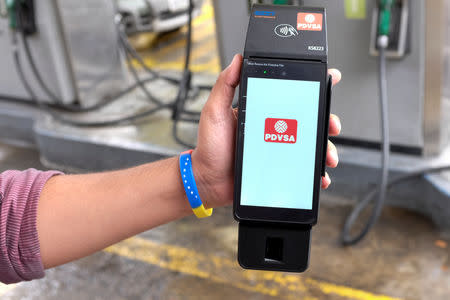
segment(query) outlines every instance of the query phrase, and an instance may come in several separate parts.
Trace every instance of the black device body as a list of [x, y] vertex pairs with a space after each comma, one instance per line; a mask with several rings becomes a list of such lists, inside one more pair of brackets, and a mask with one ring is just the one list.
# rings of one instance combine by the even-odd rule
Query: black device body
[[[331, 79], [327, 74], [327, 53], [326, 14], [324, 8], [317, 8], [267, 5], [254, 5], [251, 12], [245, 48], [239, 95], [238, 123], [236, 137], [235, 190], [233, 211], [235, 219], [239, 222], [238, 261], [242, 267], [252, 269], [303, 272], [308, 268], [311, 228], [317, 223], [321, 182], [321, 178], [325, 173], [325, 164], [328, 134], [328, 126], [331, 92]], [[242, 181], [246, 124], [248, 84], [254, 78], [310, 82], [320, 82], [317, 111], [311, 113], [317, 114], [317, 129], [315, 141], [315, 147], [311, 209], [303, 209], [272, 206], [241, 205]], [[307, 14], [316, 16], [315, 21], [307, 24], [299, 24]], [[263, 164], [258, 172], [264, 172]], [[278, 105], [275, 98], [273, 105]], [[315, 18], [308, 16], [309, 21]], [[318, 21], [321, 15], [323, 20]], [[321, 28], [317, 27], [321, 22]]]

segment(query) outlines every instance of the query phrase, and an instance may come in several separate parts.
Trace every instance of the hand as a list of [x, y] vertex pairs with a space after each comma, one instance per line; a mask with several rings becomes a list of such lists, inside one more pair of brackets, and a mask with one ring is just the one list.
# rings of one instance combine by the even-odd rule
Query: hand
[[[193, 166], [199, 192], [206, 207], [215, 207], [231, 204], [233, 200], [234, 180], [235, 135], [237, 122], [237, 109], [233, 109], [231, 105], [236, 88], [239, 84], [242, 59], [242, 55], [235, 55], [234, 59], [226, 69], [222, 71], [202, 111], [200, 120], [197, 146], [192, 154]], [[338, 154], [335, 146], [329, 140], [326, 162], [327, 167], [335, 168], [338, 163]], [[338, 117], [330, 114], [329, 135], [334, 137], [340, 133], [341, 125]], [[335, 69], [330, 69], [328, 73], [332, 75], [334, 85], [340, 81], [341, 73]], [[326, 189], [332, 183], [327, 173], [322, 179], [322, 188]]]

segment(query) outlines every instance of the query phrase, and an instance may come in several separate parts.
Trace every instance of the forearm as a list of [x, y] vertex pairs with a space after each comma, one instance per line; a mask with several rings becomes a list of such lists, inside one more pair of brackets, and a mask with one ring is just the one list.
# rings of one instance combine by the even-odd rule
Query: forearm
[[177, 158], [172, 158], [165, 160], [148, 164], [125, 170], [95, 174], [83, 175], [57, 176], [48, 181], [41, 195], [38, 206], [37, 225], [43, 263], [46, 268], [58, 265], [90, 254], [128, 237], [190, 214], [191, 210], [187, 201], [180, 178]]

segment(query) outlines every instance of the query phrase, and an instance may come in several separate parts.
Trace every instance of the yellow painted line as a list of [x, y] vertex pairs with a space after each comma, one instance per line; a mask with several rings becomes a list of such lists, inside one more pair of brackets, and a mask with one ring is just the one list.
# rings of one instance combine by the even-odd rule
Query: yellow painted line
[[[153, 58], [154, 57], [159, 59], [169, 54], [170, 53], [186, 46], [186, 39], [184, 38], [179, 40], [175, 42], [166, 46], [155, 52], [151, 54]], [[193, 32], [192, 41], [193, 44], [200, 42], [210, 36], [212, 37], [214, 30], [212, 26], [206, 26], [200, 30], [196, 32], [195, 31]]]
[[208, 3], [205, 3], [202, 8], [202, 11], [200, 15], [194, 19], [193, 18], [192, 25], [194, 26], [198, 25], [206, 21], [208, 21], [214, 19], [214, 9], [212, 5]]
[[18, 285], [14, 284], [6, 285], [1, 283], [0, 284], [0, 296], [6, 295], [5, 294], [13, 289]]
[[309, 278], [306, 278], [305, 281], [310, 285], [319, 288], [324, 294], [329, 295], [337, 295], [345, 298], [352, 299], [382, 300], [386, 300], [401, 299], [397, 298], [383, 295], [376, 295], [362, 290], [358, 290], [353, 288], [348, 287], [320, 281]]
[[[220, 62], [217, 55], [211, 58], [208, 62], [204, 63], [195, 63], [196, 60], [204, 57], [211, 52], [216, 51], [216, 43], [215, 39], [210, 39], [204, 44], [198, 47], [194, 47], [191, 58], [191, 71], [196, 72], [207, 72], [216, 74], [220, 72]], [[180, 53], [176, 58], [169, 61], [162, 61], [155, 57], [150, 57], [150, 56], [143, 58], [146, 65], [151, 68], [155, 68], [165, 70], [182, 70], [184, 66], [184, 53]], [[133, 60], [133, 64], [136, 68], [140, 68], [140, 66], [136, 60]]]
[[[216, 43], [215, 39], [208, 39], [206, 42], [200, 45], [195, 45], [192, 50], [191, 58], [190, 60], [191, 64], [194, 64], [197, 59], [204, 58], [208, 56], [211, 52], [216, 52]], [[184, 65], [185, 55], [185, 53], [184, 48], [183, 51], [180, 52], [172, 59], [169, 61], [179, 65], [180, 70]], [[144, 58], [144, 62], [147, 64], [153, 64], [158, 60], [150, 57], [146, 57], [148, 58]]]
[[220, 73], [221, 69], [220, 62], [218, 57], [214, 57], [213, 59], [206, 63], [202, 64], [192, 64], [191, 68], [190, 68], [192, 72], [206, 72], [214, 74], [216, 74]]
[[[198, 60], [206, 60], [209, 58], [214, 58], [218, 57], [217, 54], [217, 49], [216, 40], [212, 39], [201, 45], [200, 44], [198, 48], [194, 48], [191, 57], [191, 64], [193, 64]], [[184, 55], [180, 56], [184, 59]], [[211, 53], [213, 53], [213, 56], [211, 56]]]
[[[182, 70], [184, 66], [184, 62], [180, 59], [176, 61], [163, 62], [159, 62], [152, 59], [148, 58], [144, 60], [146, 64], [149, 68], [153, 68], [159, 70], [165, 70], [178, 71]], [[192, 63], [190, 66], [190, 70], [195, 73], [196, 72], [206, 72], [215, 74], [219, 73], [221, 69], [220, 64], [218, 57], [214, 57], [209, 61], [205, 63]]]
[[[204, 9], [205, 13], [194, 19], [193, 24], [193, 36], [192, 38], [193, 44], [197, 43], [203, 40], [207, 37], [211, 35], [212, 37], [215, 33], [215, 26], [213, 20], [213, 9], [211, 5], [206, 5], [205, 3]], [[173, 43], [168, 45], [164, 47], [152, 54], [153, 57], [160, 58], [168, 54], [173, 51], [186, 46], [186, 39], [182, 38]], [[159, 42], [166, 41], [181, 33], [180, 32], [176, 33], [173, 33], [161, 38]], [[184, 26], [181, 31], [182, 34], [187, 32], [187, 26]], [[204, 23], [208, 22], [208, 24]]]
[[[213, 18], [213, 13], [212, 15], [204, 16], [201, 15], [194, 19], [193, 22], [193, 29], [194, 34], [200, 30], [204, 27], [208, 27], [210, 29], [212, 28], [211, 32], [215, 32], [215, 24]], [[180, 30], [165, 34], [165, 35], [159, 38], [159, 42], [166, 42], [178, 36], [178, 35], [187, 33], [187, 24], [180, 29]]]
[[247, 291], [273, 296], [284, 299], [316, 299], [324, 298], [328, 299], [332, 296], [338, 296], [345, 299], [364, 300], [400, 300], [396, 298], [375, 294], [365, 291], [308, 278], [301, 275], [277, 272], [266, 272], [240, 269], [236, 261], [217, 256], [204, 254], [182, 247], [158, 243], [145, 239], [134, 237], [107, 248], [103, 251], [146, 263], [165, 269], [201, 278], [218, 283], [226, 284]]
[[[196, 72], [207, 72], [216, 74], [220, 72], [221, 68], [219, 58], [215, 56], [205, 63], [195, 63], [195, 60], [202, 58], [208, 54], [217, 51], [217, 47], [215, 39], [213, 37], [215, 33], [215, 25], [213, 21], [214, 15], [213, 7], [209, 2], [204, 4], [201, 15], [193, 20], [193, 25], [194, 29], [193, 34], [193, 40], [194, 48], [192, 52], [191, 63], [191, 71]], [[161, 70], [182, 70], [184, 66], [184, 51], [178, 51], [186, 46], [186, 42], [185, 38], [182, 38], [152, 53], [146, 53], [143, 58], [147, 66]], [[174, 34], [169, 34], [169, 36], [162, 37], [159, 42], [163, 41], [167, 41], [173, 38]], [[172, 57], [170, 61], [164, 61], [164, 57], [174, 53], [175, 51], [176, 57]], [[140, 67], [137, 61], [133, 60], [133, 65], [138, 68]], [[184, 26], [180, 32], [186, 32], [186, 26]], [[206, 44], [198, 45], [204, 41], [206, 41]]]

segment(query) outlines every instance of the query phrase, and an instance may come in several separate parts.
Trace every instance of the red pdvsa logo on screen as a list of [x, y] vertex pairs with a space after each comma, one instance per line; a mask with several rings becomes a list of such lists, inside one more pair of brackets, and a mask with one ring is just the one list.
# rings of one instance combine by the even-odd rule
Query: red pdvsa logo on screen
[[265, 142], [284, 143], [292, 143], [290, 144], [296, 143], [297, 139], [297, 120], [293, 119], [266, 118], [265, 122], [265, 126], [264, 137]]

